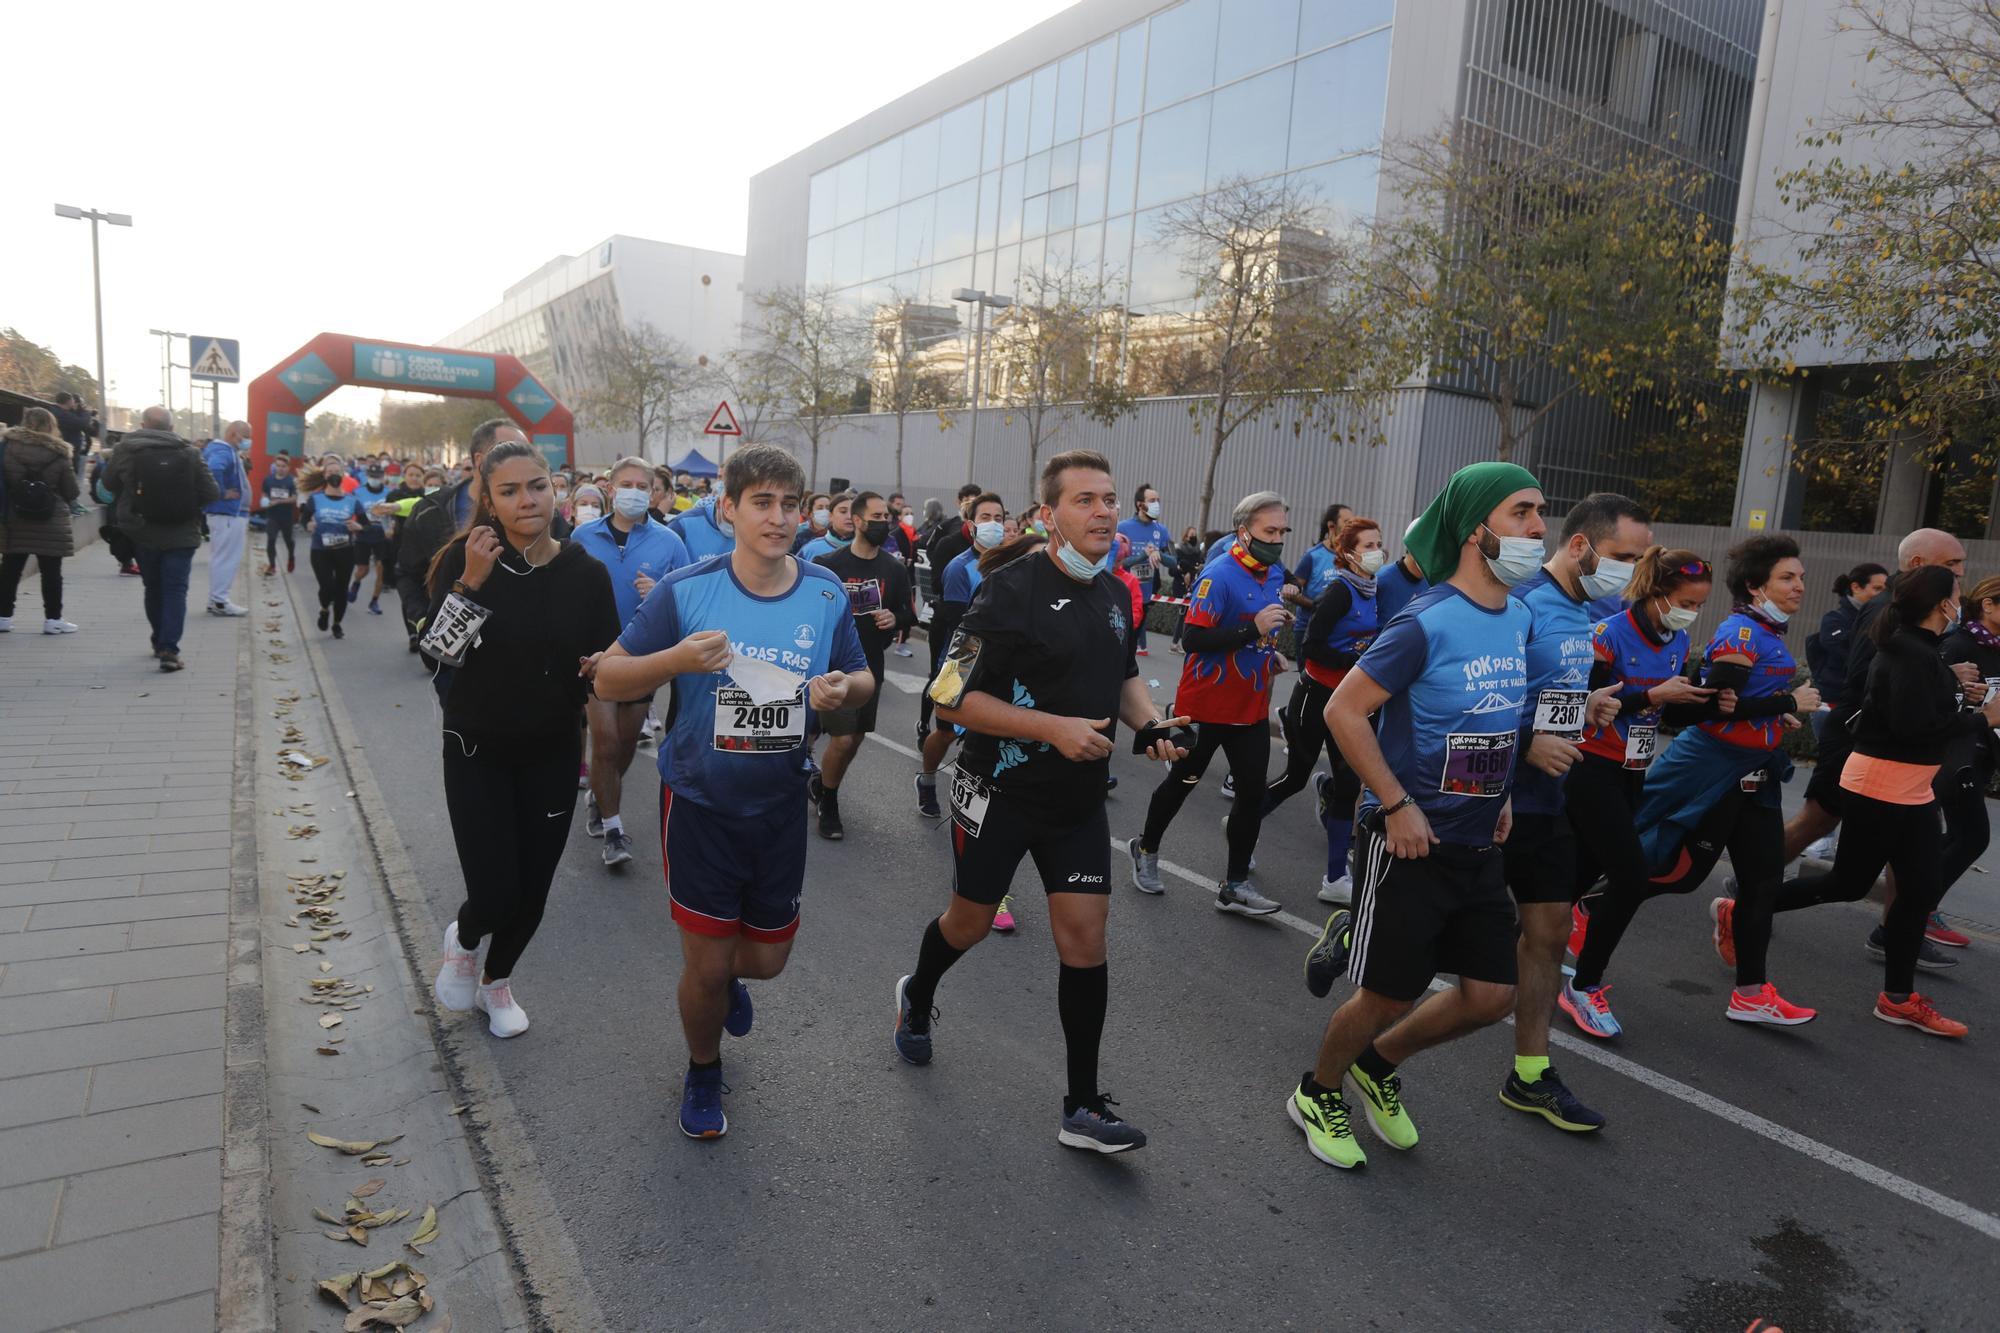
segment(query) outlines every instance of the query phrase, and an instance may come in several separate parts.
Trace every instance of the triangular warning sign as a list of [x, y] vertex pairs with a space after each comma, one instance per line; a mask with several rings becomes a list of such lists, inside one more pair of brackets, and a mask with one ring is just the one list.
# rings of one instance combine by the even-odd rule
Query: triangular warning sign
[[209, 342], [205, 351], [192, 367], [192, 374], [200, 376], [213, 376], [233, 380], [238, 378], [238, 372], [228, 358], [220, 342]]
[[728, 403], [724, 400], [720, 402], [708, 421], [703, 433], [708, 435], [741, 437], [742, 430]]

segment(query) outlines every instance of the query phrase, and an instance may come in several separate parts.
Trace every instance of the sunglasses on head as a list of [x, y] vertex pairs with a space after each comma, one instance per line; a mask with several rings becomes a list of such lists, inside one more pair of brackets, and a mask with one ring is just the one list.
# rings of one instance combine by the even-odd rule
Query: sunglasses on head
[[1694, 578], [1708, 578], [1712, 572], [1711, 566], [1707, 562], [1698, 560], [1677, 567], [1675, 572], [1685, 577]]

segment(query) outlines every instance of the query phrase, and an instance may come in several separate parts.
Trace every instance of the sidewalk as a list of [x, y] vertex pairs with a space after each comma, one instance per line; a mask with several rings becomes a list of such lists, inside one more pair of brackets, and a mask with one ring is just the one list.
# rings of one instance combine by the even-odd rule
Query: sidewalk
[[13, 633], [0, 637], [0, 1092], [0, 1285], [8, 1328], [191, 1330], [217, 1328], [225, 1130], [225, 1047], [234, 757], [239, 715], [239, 664], [249, 621], [204, 615], [206, 553], [197, 556], [181, 674], [160, 673], [149, 655], [139, 578], [119, 576], [101, 544], [65, 562], [65, 616], [82, 627], [75, 636], [43, 637], [38, 584], [24, 577]]

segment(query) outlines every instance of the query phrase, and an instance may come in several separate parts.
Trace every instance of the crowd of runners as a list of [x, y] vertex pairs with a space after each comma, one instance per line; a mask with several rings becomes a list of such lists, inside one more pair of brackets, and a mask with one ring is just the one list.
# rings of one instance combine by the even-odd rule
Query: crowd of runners
[[[527, 1030], [513, 975], [542, 915], [583, 786], [588, 830], [614, 871], [633, 859], [621, 779], [643, 744], [657, 747], [660, 840], [684, 961], [677, 999], [689, 1053], [679, 1123], [695, 1139], [724, 1135], [722, 1038], [751, 1032], [754, 984], [781, 974], [799, 927], [809, 838], [843, 839], [839, 791], [877, 716], [885, 665], [921, 623], [931, 659], [919, 714], [914, 819], [950, 822], [954, 872], [944, 909], [910, 925], [905, 967], [892, 970], [895, 1053], [920, 1066], [939, 1054], [938, 996], [950, 968], [991, 932], [1015, 929], [1010, 893], [1023, 859], [1033, 861], [1060, 963], [1057, 1004], [1067, 1052], [1058, 1141], [1107, 1154], [1147, 1143], [1102, 1091], [1098, 1069], [1109, 991], [1106, 927], [1115, 888], [1165, 894], [1160, 858], [1169, 833], [1218, 754], [1229, 773], [1218, 912], [1263, 917], [1284, 909], [1255, 879], [1261, 825], [1309, 787], [1328, 855], [1317, 896], [1331, 911], [1302, 968], [1313, 998], [1351, 983], [1285, 1105], [1315, 1158], [1342, 1168], [1364, 1163], [1353, 1114], [1398, 1151], [1419, 1142], [1398, 1069], [1420, 1052], [1511, 1016], [1516, 1050], [1498, 1100], [1570, 1132], [1606, 1123], [1551, 1065], [1551, 1023], [1613, 1041], [1612, 957], [1650, 899], [1700, 890], [1727, 852], [1729, 868], [1709, 906], [1714, 952], [1736, 977], [1723, 1018], [1794, 1027], [1816, 1013], [1778, 990], [1777, 914], [1867, 896], [1887, 870], [1887, 906], [1864, 945], [1883, 970], [1873, 1016], [1933, 1036], [1966, 1035], [1916, 990], [1916, 971], [1948, 969], [1968, 941], [1939, 915], [1940, 900], [1985, 848], [2000, 700], [2000, 576], [1963, 586], [1964, 547], [1937, 529], [1904, 537], [1893, 570], [1866, 564], [1842, 577], [1816, 634], [1797, 632], [1809, 595], [1796, 542], [1761, 534], [1717, 554], [1662, 547], [1632, 499], [1593, 493], [1554, 519], [1535, 476], [1507, 462], [1464, 467], [1394, 542], [1374, 518], [1328, 505], [1295, 564], [1292, 506], [1269, 490], [1243, 497], [1226, 532], [1172, 535], [1152, 486], [1119, 490], [1106, 458], [1082, 449], [1054, 455], [1026, 507], [969, 484], [951, 506], [851, 488], [815, 495], [790, 452], [756, 444], [734, 450], [713, 487], [632, 457], [598, 475], [553, 471], [517, 429], [489, 421], [458, 469], [373, 460], [276, 461], [260, 484], [269, 576], [296, 523], [309, 534], [321, 629], [339, 637], [344, 609], [391, 586], [442, 706], [442, 779], [467, 891], [444, 937], [435, 994], [451, 1010], [480, 1009], [497, 1037]], [[1112, 828], [1110, 758], [1121, 744], [1162, 765], [1139, 827]], [[1810, 723], [1816, 761], [1802, 812], [1787, 820], [1780, 805], [1794, 732]], [[1139, 666], [1165, 633], [1181, 667], [1169, 698], [1156, 699]], [[1689, 632], [1714, 601], [1727, 613], [1699, 642]]]

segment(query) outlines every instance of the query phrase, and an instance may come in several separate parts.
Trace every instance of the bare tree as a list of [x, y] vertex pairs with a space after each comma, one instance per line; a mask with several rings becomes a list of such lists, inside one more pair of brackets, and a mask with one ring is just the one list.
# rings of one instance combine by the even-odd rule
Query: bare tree
[[761, 442], [777, 416], [780, 400], [776, 369], [765, 354], [755, 330], [744, 330], [740, 344], [726, 355], [717, 369], [717, 383], [722, 396], [730, 402], [742, 432], [741, 443]]
[[658, 461], [664, 461], [673, 425], [685, 420], [704, 370], [682, 342], [644, 322], [631, 328], [616, 323], [602, 329], [590, 353], [585, 376], [588, 386], [581, 395], [580, 414], [586, 422], [600, 429], [636, 432], [639, 454], [653, 459], [653, 441], [659, 440]]
[[1018, 301], [1003, 313], [995, 330], [993, 356], [1001, 381], [1000, 400], [1022, 418], [1027, 432], [1027, 494], [1034, 495], [1041, 448], [1079, 414], [1107, 426], [1129, 411], [1133, 402], [1117, 363], [1116, 317], [1121, 313], [1108, 305], [1101, 280], [1081, 269], [1069, 265], [1052, 269], [1031, 268], [1021, 275]]
[[864, 392], [869, 340], [859, 321], [841, 305], [830, 288], [783, 287], [752, 295], [759, 321], [752, 330], [752, 352], [767, 375], [776, 418], [797, 431], [809, 446], [809, 485], [817, 486], [820, 451], [824, 439], [837, 428], [841, 417], [853, 410], [857, 391]]
[[1202, 196], [1168, 209], [1161, 235], [1177, 252], [1196, 293], [1188, 311], [1148, 314], [1150, 359], [1165, 364], [1188, 390], [1202, 395], [1190, 407], [1197, 420], [1207, 418], [1208, 453], [1200, 497], [1199, 528], [1209, 530], [1218, 462], [1232, 434], [1293, 396], [1302, 415], [1334, 442], [1379, 438], [1373, 404], [1408, 373], [1413, 360], [1398, 342], [1379, 336], [1382, 320], [1371, 307], [1365, 283], [1350, 279], [1360, 268], [1361, 244], [1327, 228], [1313, 197], [1293, 182], [1235, 178]]
[[914, 302], [898, 294], [876, 311], [873, 321], [870, 407], [874, 411], [895, 416], [895, 490], [904, 489], [903, 467], [907, 418], [912, 412], [942, 410], [955, 404], [962, 395], [963, 361], [956, 371], [946, 368], [937, 348], [948, 342], [964, 345], [955, 310]]

